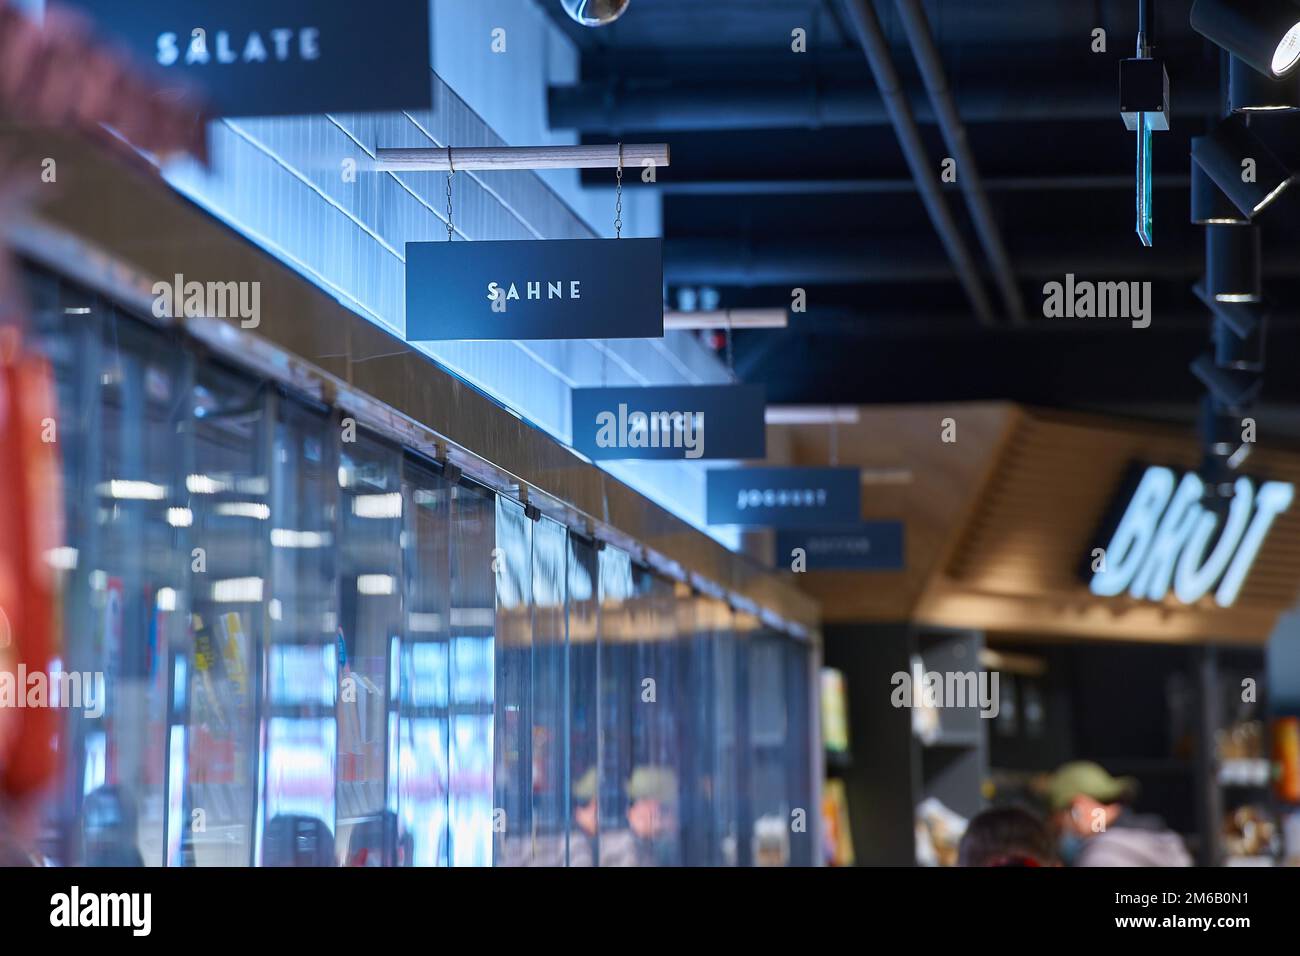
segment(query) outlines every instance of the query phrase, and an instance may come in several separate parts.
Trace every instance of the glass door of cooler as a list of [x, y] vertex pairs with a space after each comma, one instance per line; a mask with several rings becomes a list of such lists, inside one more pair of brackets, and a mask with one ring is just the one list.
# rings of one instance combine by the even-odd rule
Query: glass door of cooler
[[[94, 363], [98, 406], [83, 477], [85, 494], [78, 532], [94, 526], [76, 560], [87, 572], [77, 580], [85, 590], [70, 595], [72, 602], [86, 602], [77, 620], [88, 629], [74, 639], [71, 669], [87, 685], [101, 689], [103, 706], [98, 716], [76, 707], [76, 785], [80, 791], [79, 861], [91, 865], [160, 866], [166, 858], [165, 842], [169, 653], [184, 640], [182, 598], [189, 575], [185, 551], [183, 454], [188, 364], [164, 336], [106, 308], [98, 312], [100, 339], [89, 358]], [[81, 319], [94, 324], [96, 314], [87, 308]]]
[[451, 549], [449, 783], [449, 811], [450, 859], [453, 866], [492, 866], [494, 829], [506, 825], [505, 815], [496, 811], [500, 805], [494, 802], [494, 740], [500, 728], [494, 727], [496, 595], [494, 567], [500, 566], [502, 555], [496, 546], [495, 496], [462, 484], [452, 488]]
[[172, 716], [168, 730], [168, 797], [167, 858], [170, 866], [248, 866], [252, 856], [259, 743], [257, 721], [260, 650], [263, 644], [267, 527], [270, 523], [267, 396], [254, 380], [214, 364], [198, 366], [188, 386], [186, 440], [176, 449], [182, 464], [181, 497], [172, 515], [184, 542], [181, 550], [188, 574], [177, 612], [187, 615], [186, 639], [171, 656]]
[[400, 651], [398, 720], [390, 747], [395, 748], [395, 770], [389, 770], [396, 784], [397, 846], [395, 865], [420, 866], [449, 866], [450, 860], [449, 803], [450, 698], [451, 690], [450, 633], [451, 487], [422, 462], [408, 457], [404, 466], [403, 494], [404, 508], [403, 569], [405, 580], [405, 634]]
[[565, 527], [545, 517], [533, 522], [532, 574], [533, 624], [531, 691], [531, 770], [528, 788], [531, 800], [533, 866], [564, 866], [567, 860], [570, 816], [567, 804], [569, 785], [567, 774], [571, 699], [567, 667], [568, 646], [566, 620], [568, 541]]
[[527, 866], [534, 862], [534, 831], [532, 791], [533, 747], [532, 667], [533, 659], [532, 592], [533, 525], [521, 505], [498, 496], [495, 513], [495, 545], [492, 564], [496, 586], [495, 591], [496, 620], [494, 672], [495, 712], [492, 773], [494, 798], [493, 861], [496, 866]]
[[271, 453], [269, 585], [265, 588], [268, 641], [264, 652], [266, 698], [260, 723], [262, 747], [258, 788], [261, 794], [255, 860], [263, 866], [331, 866], [336, 864], [337, 801], [336, 789], [341, 671], [347, 663], [338, 639], [340, 624], [336, 591], [336, 525], [339, 484], [339, 425], [325, 413], [272, 394], [270, 404], [276, 411]]
[[343, 436], [339, 454], [339, 624], [337, 637], [340, 673], [338, 720], [337, 851], [345, 866], [390, 866], [398, 863], [396, 800], [396, 766], [391, 766], [389, 741], [396, 745], [397, 682], [392, 675], [400, 660], [403, 582], [402, 541], [405, 500], [402, 491], [402, 454], [397, 447], [360, 432]]
[[569, 821], [567, 866], [596, 866], [599, 859], [599, 800], [601, 733], [599, 709], [600, 619], [598, 584], [599, 577], [598, 552], [591, 542], [569, 535], [567, 567], [567, 621], [568, 643], [567, 696], [569, 706], [568, 795], [566, 817]]
[[[61, 597], [62, 667], [70, 672], [95, 671], [96, 659], [90, 628], [89, 578], [93, 568], [91, 539], [98, 527], [94, 519], [98, 511], [93, 485], [86, 477], [87, 468], [98, 466], [88, 453], [92, 435], [98, 434], [99, 406], [99, 356], [101, 341], [96, 300], [66, 286], [55, 276], [40, 270], [25, 269], [35, 345], [49, 361], [54, 379], [56, 411], [55, 441], [62, 471], [64, 509], [64, 537], [52, 554], [46, 555]], [[76, 861], [79, 851], [77, 834], [83, 786], [80, 770], [87, 737], [100, 729], [99, 722], [76, 709], [65, 713], [63, 746], [67, 755], [56, 798], [46, 804], [39, 850], [51, 861], [65, 865]]]

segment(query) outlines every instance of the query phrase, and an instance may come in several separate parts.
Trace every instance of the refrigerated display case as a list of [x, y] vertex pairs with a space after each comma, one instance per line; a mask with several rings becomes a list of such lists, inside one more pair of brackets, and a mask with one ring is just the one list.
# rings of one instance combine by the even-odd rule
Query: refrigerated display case
[[813, 862], [816, 844], [808, 692], [811, 645], [767, 627], [756, 614], [650, 568], [641, 557], [570, 528], [251, 368], [218, 360], [174, 329], [160, 328], [45, 271], [30, 269], [36, 329], [54, 364], [60, 401], [68, 541], [49, 558], [61, 581], [65, 638], [60, 667], [103, 677], [103, 717], [67, 711], [65, 783], [48, 807], [45, 851], [55, 862], [162, 866], [257, 865], [455, 866], [716, 865]]

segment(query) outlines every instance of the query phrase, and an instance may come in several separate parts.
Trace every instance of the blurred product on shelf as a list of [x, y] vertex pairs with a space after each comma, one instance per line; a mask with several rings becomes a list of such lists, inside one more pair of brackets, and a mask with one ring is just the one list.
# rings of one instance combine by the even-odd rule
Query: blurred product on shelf
[[1273, 857], [1279, 848], [1280, 843], [1277, 825], [1266, 808], [1253, 805], [1245, 805], [1234, 810], [1226, 816], [1223, 829], [1223, 845], [1230, 865], [1243, 865], [1248, 860], [1259, 865], [1271, 865]]
[[787, 821], [776, 815], [766, 815], [758, 818], [754, 823], [753, 856], [756, 866], [782, 867], [787, 865], [789, 858], [789, 828]]
[[1282, 827], [1284, 851], [1283, 860], [1283, 866], [1300, 867], [1300, 812], [1293, 812], [1282, 818]]
[[957, 866], [960, 841], [968, 825], [967, 819], [949, 809], [938, 798], [928, 797], [917, 806], [915, 827], [916, 831], [917, 863], [923, 866]]
[[1216, 750], [1218, 761], [1218, 778], [1220, 784], [1231, 786], [1267, 786], [1272, 776], [1271, 764], [1266, 754], [1266, 736], [1263, 722], [1256, 720], [1240, 720], [1216, 733]]
[[1219, 731], [1216, 736], [1219, 760], [1256, 759], [1265, 758], [1265, 736], [1263, 722], [1256, 720], [1242, 720], [1234, 723], [1228, 727]]
[[855, 862], [848, 808], [848, 802], [843, 780], [832, 779], [824, 782], [822, 798], [822, 824], [823, 862], [829, 866], [852, 866]]
[[842, 672], [833, 668], [823, 668], [821, 672], [821, 709], [823, 742], [827, 751], [837, 754], [844, 754], [850, 751], [847, 716], [847, 706], [844, 677]]
[[926, 686], [926, 665], [920, 654], [912, 655], [911, 662], [912, 700], [911, 704], [912, 726], [914, 735], [926, 745], [930, 745], [939, 739], [941, 728], [940, 714], [932, 695], [922, 692]]
[[1276, 780], [1276, 794], [1279, 799], [1288, 803], [1300, 803], [1300, 717], [1285, 717], [1277, 720], [1274, 725], [1274, 759], [1278, 766], [1278, 774]]

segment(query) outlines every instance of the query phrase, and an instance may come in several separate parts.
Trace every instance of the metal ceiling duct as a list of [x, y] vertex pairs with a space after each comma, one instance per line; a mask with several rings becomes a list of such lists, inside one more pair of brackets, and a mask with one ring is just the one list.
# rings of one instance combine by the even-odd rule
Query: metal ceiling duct
[[958, 182], [963, 193], [980, 242], [992, 268], [994, 278], [1011, 318], [1018, 323], [1026, 322], [1026, 313], [1014, 270], [980, 175], [974, 154], [969, 145], [965, 127], [954, 100], [944, 67], [933, 38], [928, 18], [919, 0], [896, 0], [896, 6], [937, 118], [944, 140], [960, 171]]
[[995, 325], [993, 308], [983, 285], [974, 259], [945, 201], [928, 155], [876, 13], [870, 0], [843, 0], [849, 19], [889, 113], [896, 135], [925, 207], [980, 322], [986, 325]]

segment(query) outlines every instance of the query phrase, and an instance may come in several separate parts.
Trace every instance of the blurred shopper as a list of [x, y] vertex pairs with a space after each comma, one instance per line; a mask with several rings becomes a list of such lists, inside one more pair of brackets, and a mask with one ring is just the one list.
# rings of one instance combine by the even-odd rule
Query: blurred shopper
[[1159, 817], [1138, 815], [1127, 806], [1136, 797], [1137, 783], [1133, 778], [1115, 778], [1095, 762], [1078, 761], [1063, 765], [1049, 780], [1048, 793], [1061, 859], [1069, 866], [1175, 867], [1192, 866], [1192, 861], [1180, 837], [1168, 829]]
[[[679, 797], [676, 773], [667, 767], [652, 765], [644, 765], [635, 768], [627, 786], [629, 805], [627, 816], [630, 831], [635, 839], [635, 866], [680, 866], [678, 814]], [[602, 865], [617, 865], [607, 862], [602, 858]]]
[[134, 799], [126, 789], [115, 785], [100, 786], [86, 795], [82, 812], [82, 835], [85, 865], [96, 867], [140, 867], [144, 865], [142, 856], [138, 848], [138, 820]]
[[267, 867], [331, 867], [336, 864], [333, 833], [323, 821], [314, 817], [292, 814], [277, 814], [267, 823], [263, 841], [263, 865]]
[[413, 836], [409, 833], [399, 833], [397, 814], [385, 809], [379, 816], [362, 821], [354, 826], [350, 833], [345, 865], [352, 867], [397, 867], [410, 865], [413, 853]]
[[1035, 867], [1058, 866], [1051, 828], [1039, 816], [1024, 808], [1016, 805], [988, 809], [975, 816], [969, 823], [960, 841], [958, 855], [958, 865], [962, 867]]
[[571, 792], [574, 808], [568, 846], [568, 865], [578, 867], [594, 866], [615, 867], [646, 865], [639, 857], [637, 837], [629, 830], [620, 828], [601, 829], [600, 816], [599, 777], [597, 767], [591, 767], [574, 781]]
[[33, 800], [20, 803], [9, 803], [0, 796], [0, 868], [40, 865], [46, 865], [43, 857], [34, 849], [34, 836], [37, 826], [37, 808]]
[[593, 766], [575, 780], [571, 789], [573, 808], [573, 824], [569, 836], [568, 855], [568, 866], [594, 866], [597, 859], [599, 824], [598, 781], [597, 769]]

